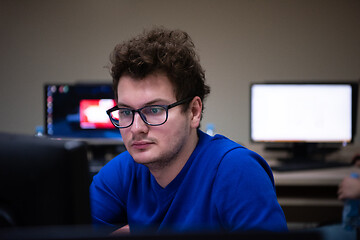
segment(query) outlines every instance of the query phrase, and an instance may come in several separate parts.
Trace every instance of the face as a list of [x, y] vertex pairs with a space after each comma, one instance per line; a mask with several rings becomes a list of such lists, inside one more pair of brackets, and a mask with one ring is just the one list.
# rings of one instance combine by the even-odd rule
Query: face
[[[157, 126], [149, 126], [142, 120], [138, 113], [135, 113], [133, 124], [129, 127], [120, 130], [125, 145], [127, 149], [136, 162], [151, 167], [164, 167], [177, 160], [189, 156], [194, 149], [189, 145], [194, 142], [192, 138], [197, 138], [196, 129], [199, 120], [192, 109], [193, 102], [197, 105], [198, 100], [196, 98], [190, 103], [189, 111], [183, 112], [181, 105], [168, 110], [168, 119], [163, 125]], [[149, 105], [168, 105], [177, 101], [174, 93], [173, 86], [165, 74], [152, 74], [140, 80], [134, 79], [128, 76], [121, 76], [117, 89], [118, 97], [118, 106], [136, 109]]]

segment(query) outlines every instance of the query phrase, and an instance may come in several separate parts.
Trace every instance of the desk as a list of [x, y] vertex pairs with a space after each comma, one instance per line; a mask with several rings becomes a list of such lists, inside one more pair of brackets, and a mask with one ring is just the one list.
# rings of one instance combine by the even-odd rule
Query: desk
[[279, 202], [283, 209], [288, 223], [295, 223], [314, 224], [319, 225], [337, 222], [341, 222], [343, 205], [343, 202], [337, 199], [337, 194], [338, 186], [344, 177], [349, 176], [351, 172], [356, 172], [360, 174], [360, 169], [356, 167], [344, 167], [340, 168], [336, 168], [316, 170], [312, 170], [285, 172], [273, 172], [275, 181], [275, 185]]

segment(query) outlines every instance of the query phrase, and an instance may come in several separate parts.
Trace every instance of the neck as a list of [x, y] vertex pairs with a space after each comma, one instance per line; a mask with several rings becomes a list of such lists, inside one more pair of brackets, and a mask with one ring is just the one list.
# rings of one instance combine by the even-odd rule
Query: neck
[[187, 162], [197, 145], [199, 138], [196, 131], [195, 131], [189, 139], [189, 140], [182, 150], [181, 150], [176, 158], [171, 160], [172, 161], [168, 161], [168, 164], [158, 165], [148, 165], [149, 170], [156, 180], [159, 185], [164, 188], [178, 175]]

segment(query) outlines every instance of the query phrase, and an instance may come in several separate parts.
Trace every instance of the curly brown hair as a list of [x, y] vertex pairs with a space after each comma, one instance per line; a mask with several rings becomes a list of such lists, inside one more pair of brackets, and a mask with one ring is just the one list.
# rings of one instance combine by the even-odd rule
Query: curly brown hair
[[[190, 37], [186, 32], [179, 30], [169, 30], [162, 27], [156, 27], [137, 36], [116, 46], [110, 56], [111, 67], [110, 71], [113, 81], [114, 92], [117, 100], [117, 87], [121, 76], [126, 75], [138, 80], [142, 79], [150, 74], [157, 73], [164, 73], [170, 80], [174, 88], [176, 99], [180, 100], [192, 97], [199, 96], [203, 102], [205, 98], [210, 92], [210, 87], [205, 84], [205, 73], [199, 62], [199, 58], [195, 50], [194, 44]], [[188, 107], [185, 104], [185, 109]]]

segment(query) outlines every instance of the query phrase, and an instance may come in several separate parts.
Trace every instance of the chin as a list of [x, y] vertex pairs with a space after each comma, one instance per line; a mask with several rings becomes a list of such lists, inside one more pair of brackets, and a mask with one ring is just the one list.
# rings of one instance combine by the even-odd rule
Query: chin
[[149, 164], [153, 162], [154, 162], [154, 158], [150, 156], [149, 155], [148, 153], [144, 152], [140, 153], [139, 152], [135, 153], [130, 153], [136, 163], [142, 164], [144, 165]]

